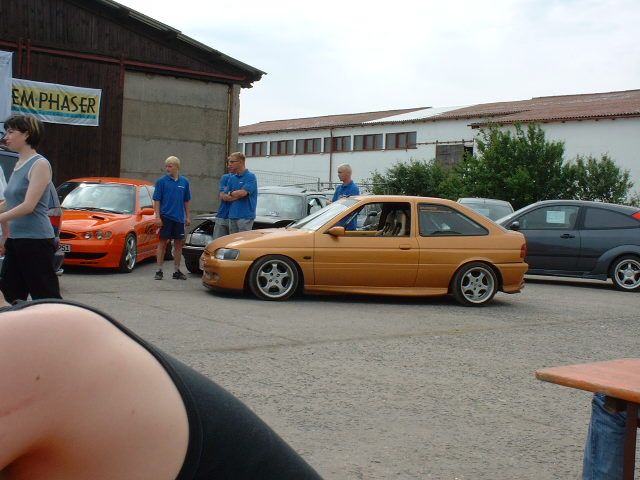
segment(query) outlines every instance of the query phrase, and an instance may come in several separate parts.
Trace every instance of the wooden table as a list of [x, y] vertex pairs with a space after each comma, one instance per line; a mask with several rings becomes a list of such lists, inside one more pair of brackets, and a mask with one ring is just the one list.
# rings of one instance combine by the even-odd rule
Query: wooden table
[[622, 401], [627, 414], [624, 456], [623, 480], [632, 480], [634, 476], [636, 443], [636, 436], [638, 425], [638, 408], [640, 404], [640, 359], [632, 358], [590, 363], [540, 369], [536, 371], [536, 377], [541, 380], [565, 386], [588, 391], [602, 393], [609, 397]]

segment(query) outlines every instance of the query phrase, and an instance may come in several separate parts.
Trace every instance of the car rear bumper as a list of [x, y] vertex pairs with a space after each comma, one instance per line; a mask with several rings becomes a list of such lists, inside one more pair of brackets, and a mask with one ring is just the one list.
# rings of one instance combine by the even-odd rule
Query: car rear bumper
[[528, 268], [527, 263], [511, 263], [507, 264], [498, 264], [497, 266], [500, 271], [502, 278], [502, 291], [506, 293], [519, 293], [524, 287], [524, 275]]

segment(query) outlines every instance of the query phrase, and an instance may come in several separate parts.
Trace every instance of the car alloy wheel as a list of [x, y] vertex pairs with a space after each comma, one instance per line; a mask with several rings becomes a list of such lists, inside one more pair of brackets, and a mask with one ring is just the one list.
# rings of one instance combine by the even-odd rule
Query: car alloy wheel
[[611, 272], [611, 277], [616, 288], [623, 291], [635, 291], [640, 290], [640, 258], [630, 255], [619, 258], [614, 263]]
[[480, 306], [485, 304], [491, 300], [497, 291], [497, 281], [496, 276], [493, 270], [489, 265], [478, 262], [474, 262], [462, 267], [455, 275], [452, 289], [454, 296], [459, 303], [466, 306]]
[[265, 300], [284, 300], [289, 298], [296, 292], [299, 282], [299, 274], [295, 263], [290, 259], [286, 257], [277, 255], [270, 255], [260, 259], [252, 266], [249, 276], [249, 286], [254, 295], [259, 298]]
[[134, 268], [136, 264], [137, 258], [137, 243], [135, 235], [130, 234], [126, 237], [124, 245], [122, 256], [120, 264], [120, 271], [126, 273], [130, 273]]

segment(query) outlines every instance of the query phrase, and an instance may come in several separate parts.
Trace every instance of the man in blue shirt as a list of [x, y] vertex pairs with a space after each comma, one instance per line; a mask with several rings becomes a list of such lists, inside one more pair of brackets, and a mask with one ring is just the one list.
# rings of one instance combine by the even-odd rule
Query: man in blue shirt
[[157, 261], [158, 269], [155, 275], [155, 280], [163, 280], [163, 270], [162, 270], [167, 242], [172, 239], [174, 243], [174, 263], [175, 269], [172, 279], [186, 280], [186, 275], [180, 271], [180, 265], [185, 234], [185, 225], [190, 225], [190, 218], [189, 205], [191, 198], [190, 186], [187, 178], [179, 175], [180, 161], [176, 156], [169, 156], [165, 162], [165, 169], [167, 174], [156, 181], [153, 198], [153, 202], [157, 223], [160, 227], [159, 233], [160, 241], [157, 248]]
[[339, 185], [336, 189], [332, 199], [333, 203], [340, 198], [358, 195], [361, 194], [357, 185], [352, 179], [352, 170], [350, 165], [345, 163], [338, 166], [338, 177], [342, 183], [342, 185]]
[[220, 198], [225, 201], [230, 202], [229, 211], [229, 234], [251, 230], [256, 214], [257, 195], [258, 193], [256, 176], [245, 167], [245, 155], [241, 152], [234, 152], [229, 155], [228, 160], [228, 169], [231, 174], [228, 184], [228, 193], [221, 193]]
[[229, 222], [228, 218], [230, 205], [230, 202], [223, 200], [221, 195], [229, 193], [228, 187], [229, 181], [233, 174], [228, 173], [221, 176], [219, 187], [219, 207], [216, 213], [213, 235], [214, 240], [218, 238], [229, 234]]

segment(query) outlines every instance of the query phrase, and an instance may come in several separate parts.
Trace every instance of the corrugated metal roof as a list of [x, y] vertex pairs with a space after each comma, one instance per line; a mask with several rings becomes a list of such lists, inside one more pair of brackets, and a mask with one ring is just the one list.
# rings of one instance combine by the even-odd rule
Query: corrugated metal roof
[[636, 116], [640, 116], [640, 89], [623, 91], [586, 94], [539, 97], [526, 100], [480, 104], [462, 107], [441, 107], [437, 108], [423, 107], [408, 109], [324, 116], [282, 120], [267, 121], [240, 127], [239, 134], [253, 134], [347, 126], [354, 126], [368, 124], [455, 120], [477, 120], [470, 125], [476, 127], [492, 123], [539, 122]]

